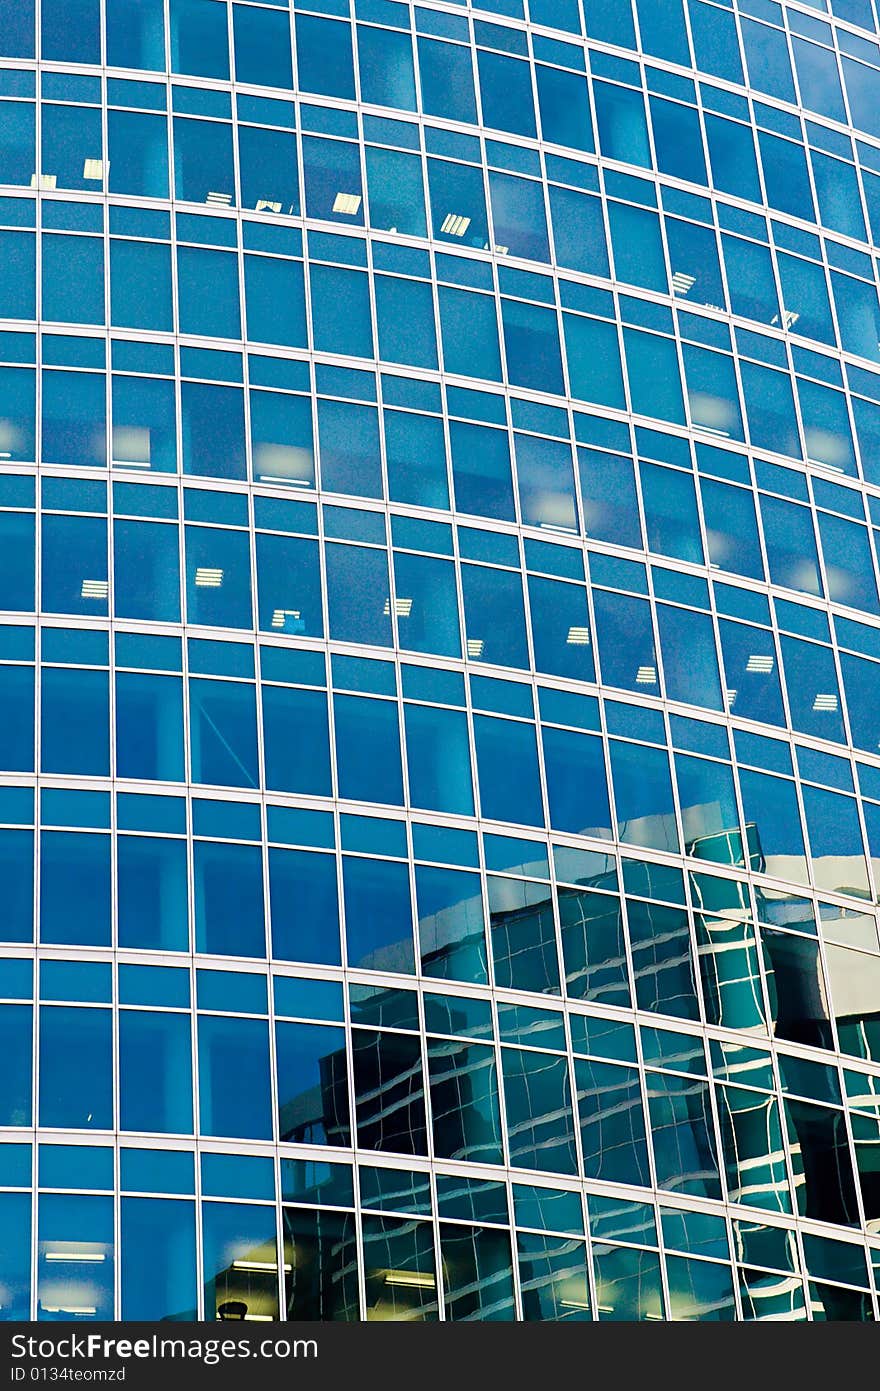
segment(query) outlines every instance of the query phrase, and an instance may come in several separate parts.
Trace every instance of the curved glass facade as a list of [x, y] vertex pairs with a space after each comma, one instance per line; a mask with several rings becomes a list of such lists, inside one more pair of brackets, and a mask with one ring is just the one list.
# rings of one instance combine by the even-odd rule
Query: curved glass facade
[[872, 1320], [880, 1287], [880, 608], [875, 530], [880, 527], [880, 28], [872, 0], [487, 0], [481, 9], [426, 0], [40, 0], [0, 0], [0, 1222], [0, 1317], [22, 1319]]

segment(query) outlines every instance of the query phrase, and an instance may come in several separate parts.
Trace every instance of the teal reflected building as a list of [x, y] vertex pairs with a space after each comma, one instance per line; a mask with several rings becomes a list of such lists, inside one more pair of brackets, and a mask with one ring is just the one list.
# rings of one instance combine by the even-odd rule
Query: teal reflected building
[[880, 1291], [880, 259], [880, 13], [865, 0], [244, 0], [0, 0], [0, 1318], [16, 1320], [874, 1320]]

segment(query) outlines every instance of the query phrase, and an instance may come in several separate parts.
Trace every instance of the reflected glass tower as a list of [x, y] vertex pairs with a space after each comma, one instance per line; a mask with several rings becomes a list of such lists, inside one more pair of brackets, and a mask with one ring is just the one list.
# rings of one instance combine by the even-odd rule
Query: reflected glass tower
[[425, 0], [40, 0], [0, 0], [0, 1318], [55, 1320], [873, 1320], [880, 1287], [880, 609], [875, 531], [880, 527], [880, 15], [871, 0]]

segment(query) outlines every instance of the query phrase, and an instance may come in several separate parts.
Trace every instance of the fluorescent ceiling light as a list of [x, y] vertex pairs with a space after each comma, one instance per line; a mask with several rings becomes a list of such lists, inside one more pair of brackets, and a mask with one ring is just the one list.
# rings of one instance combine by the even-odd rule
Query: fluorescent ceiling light
[[675, 271], [672, 276], [671, 281], [674, 292], [684, 297], [687, 295], [695, 283], [695, 277], [682, 271]]
[[[394, 602], [394, 612], [399, 616], [406, 617], [410, 616], [413, 603], [413, 598], [396, 598]], [[388, 616], [391, 611], [391, 603], [389, 597], [385, 602], [383, 613]]]
[[301, 611], [297, 611], [286, 609], [276, 609], [273, 613], [271, 624], [272, 628], [283, 629], [288, 616], [296, 621], [301, 619]]
[[505, 255], [509, 253], [509, 247], [505, 245], [495, 245], [494, 248], [495, 253], [501, 255]]
[[195, 585], [198, 587], [221, 587], [223, 582], [224, 572], [223, 568], [197, 567], [195, 574]]
[[34, 189], [47, 190], [55, 190], [57, 185], [57, 175], [51, 174], [33, 173], [30, 182], [30, 187]]
[[432, 1289], [436, 1289], [436, 1282], [434, 1274], [401, 1270], [390, 1270], [386, 1272], [385, 1283], [390, 1286]]
[[757, 654], [749, 656], [746, 665], [746, 671], [750, 673], [762, 673], [766, 674], [772, 672], [774, 665], [774, 656]]
[[273, 213], [280, 214], [282, 210], [282, 202], [265, 199], [259, 199], [256, 204], [256, 212], [267, 211]]
[[482, 654], [484, 646], [484, 640], [469, 638], [467, 641], [467, 656], [472, 657], [479, 658]]
[[362, 199], [360, 195], [351, 193], [339, 192], [335, 198], [332, 207], [332, 212], [348, 215], [353, 215], [357, 214], [360, 208]]
[[781, 318], [777, 313], [770, 321], [772, 325], [780, 325], [785, 329], [791, 329], [796, 323], [801, 315], [797, 312], [788, 310], [783, 307]]
[[232, 194], [227, 192], [215, 191], [209, 191], [206, 196], [206, 203], [215, 205], [226, 206], [231, 205], [232, 199]]
[[642, 665], [637, 669], [636, 684], [655, 684], [657, 679], [655, 666], [650, 665]]
[[737, 689], [729, 689], [725, 692], [728, 708], [732, 708], [738, 695]]
[[588, 626], [575, 626], [569, 628], [567, 639], [567, 644], [572, 645], [589, 645], [590, 637]]
[[102, 1263], [105, 1259], [104, 1253], [79, 1250], [75, 1250], [68, 1252], [55, 1250], [45, 1252], [45, 1260], [49, 1262]]
[[91, 599], [107, 599], [109, 590], [109, 581], [103, 580], [84, 579], [82, 583], [81, 592], [81, 597]]
[[103, 160], [99, 159], [87, 158], [84, 162], [83, 174], [82, 177], [88, 180], [103, 180], [109, 167]]
[[817, 693], [812, 707], [813, 711], [828, 711], [835, 712], [838, 708], [838, 696], [832, 693]]
[[442, 234], [458, 237], [462, 237], [465, 233], [470, 225], [471, 221], [470, 217], [449, 212], [446, 216], [441, 224], [440, 230]]
[[[265, 1272], [274, 1273], [278, 1270], [276, 1261], [264, 1261], [248, 1259], [240, 1259], [232, 1261], [232, 1269], [241, 1271], [254, 1272]], [[285, 1272], [290, 1272], [291, 1266], [287, 1264], [284, 1267]]]

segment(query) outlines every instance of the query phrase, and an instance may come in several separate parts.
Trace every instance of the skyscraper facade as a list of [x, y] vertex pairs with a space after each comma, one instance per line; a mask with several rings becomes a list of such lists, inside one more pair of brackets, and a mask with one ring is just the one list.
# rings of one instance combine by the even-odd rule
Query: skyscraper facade
[[880, 20], [874, 0], [430, 0], [46, 0], [0, 1], [0, 1318], [54, 1320], [873, 1320], [880, 1291], [880, 322]]

